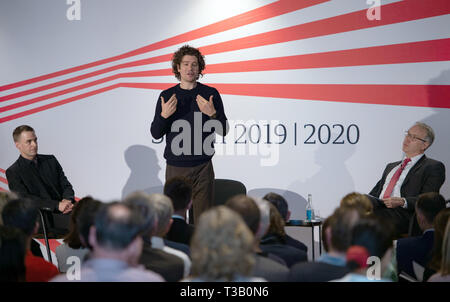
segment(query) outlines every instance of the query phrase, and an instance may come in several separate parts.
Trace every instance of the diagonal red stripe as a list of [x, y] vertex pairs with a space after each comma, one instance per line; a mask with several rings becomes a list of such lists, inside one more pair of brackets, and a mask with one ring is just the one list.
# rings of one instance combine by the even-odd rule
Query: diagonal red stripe
[[123, 54], [105, 59], [100, 60], [75, 67], [21, 81], [2, 86], [0, 86], [0, 91], [7, 90], [26, 85], [56, 77], [86, 69], [127, 58], [145, 53], [167, 47], [203, 37], [215, 34], [228, 30], [268, 19], [301, 9], [329, 1], [330, 0], [280, 0], [278, 1], [250, 11], [238, 15], [194, 30], [169, 38]]
[[310, 68], [324, 68], [350, 66], [390, 64], [421, 62], [443, 61], [450, 60], [450, 38], [448, 39], [434, 40], [391, 45], [387, 45], [364, 48], [300, 55], [235, 62], [208, 65], [205, 70], [205, 73], [216, 73], [239, 72], [279, 70], [286, 70]]
[[[450, 60], [450, 39], [435, 40], [389, 45], [312, 54], [301, 55], [264, 59], [235, 62], [215, 64], [207, 66], [205, 73], [247, 72], [252, 71], [284, 70], [308, 68], [318, 68], [386, 64], [440, 61]], [[132, 72], [119, 74], [56, 92], [6, 106], [0, 108], [0, 112], [4, 112], [32, 104], [65, 94], [77, 91], [120, 78], [131, 77], [172, 76], [171, 68], [158, 70]]]
[[[302, 100], [312, 100], [369, 104], [375, 104], [405, 106], [439, 108], [450, 108], [450, 85], [353, 85], [331, 84], [218, 84], [209, 84], [219, 90], [221, 94], [252, 96], [278, 98], [286, 98]], [[102, 88], [57, 102], [1, 118], [0, 123], [12, 120], [59, 106], [119, 87], [162, 90], [174, 85], [173, 83], [121, 83]]]
[[4, 174], [7, 172], [5, 170], [0, 168], [0, 172]]
[[[49, 243], [50, 249], [54, 254], [57, 247], [62, 244], [56, 240], [58, 239], [49, 239]], [[46, 248], [45, 239], [34, 239], [36, 240]]]
[[2, 182], [6, 184], [8, 184], [8, 182], [6, 178], [2, 177], [0, 177], [0, 182]]
[[1, 187], [0, 186], [0, 191], [7, 192], [7, 190], [6, 190]]
[[378, 21], [369, 21], [366, 16], [367, 10], [362, 10], [321, 20], [268, 32], [202, 47], [200, 49], [204, 55], [238, 50], [291, 41], [340, 33], [362, 29], [404, 22], [447, 14], [450, 13], [450, 6], [448, 0], [423, 1], [411, 0], [405, 0], [398, 2], [388, 4], [381, 7], [383, 17]]
[[89, 92], [85, 93], [69, 98], [53, 103], [42, 106], [11, 115], [6, 117], [0, 118], [0, 124], [8, 121], [12, 120], [32, 114], [57, 107], [71, 102], [86, 98], [90, 96], [102, 93], [119, 87], [119, 84], [115, 84], [110, 86], [109, 86]]
[[[383, 19], [375, 22], [367, 20], [366, 15], [366, 10], [359, 11], [308, 23], [273, 31], [238, 39], [201, 47], [202, 52], [206, 55], [223, 52], [255, 47], [296, 40], [332, 34], [365, 28], [403, 22], [445, 14], [450, 12], [450, 7], [447, 1], [437, 0], [431, 5], [427, 1], [405, 0], [405, 1], [389, 4], [382, 7], [383, 11]], [[71, 83], [108, 72], [123, 68], [168, 61], [172, 56], [168, 54], [160, 56], [121, 64], [68, 79], [47, 85], [0, 97], [0, 102], [35, 93], [44, 90]], [[441, 52], [445, 52], [444, 48]]]

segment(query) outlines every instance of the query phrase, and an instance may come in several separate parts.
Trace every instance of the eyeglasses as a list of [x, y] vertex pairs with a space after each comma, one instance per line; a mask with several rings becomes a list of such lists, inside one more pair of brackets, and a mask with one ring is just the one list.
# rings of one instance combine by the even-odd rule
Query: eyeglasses
[[419, 140], [423, 142], [427, 142], [427, 141], [416, 136], [412, 134], [411, 134], [407, 131], [405, 131], [405, 136], [412, 140]]

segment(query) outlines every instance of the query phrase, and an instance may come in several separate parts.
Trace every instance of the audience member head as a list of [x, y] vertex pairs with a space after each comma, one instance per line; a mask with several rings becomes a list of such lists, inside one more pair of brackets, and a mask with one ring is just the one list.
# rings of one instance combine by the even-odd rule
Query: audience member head
[[253, 198], [256, 203], [260, 211], [260, 221], [259, 228], [255, 236], [258, 239], [260, 239], [267, 234], [270, 224], [270, 207], [269, 205], [270, 203], [263, 199], [259, 198]]
[[323, 222], [322, 227], [322, 231], [321, 235], [322, 239], [322, 244], [324, 249], [326, 253], [330, 252], [331, 238], [331, 225], [333, 224], [333, 220], [335, 216], [331, 215], [330, 216], [326, 218]]
[[27, 239], [24, 233], [17, 228], [10, 226], [6, 226], [0, 225], [0, 282], [25, 281], [25, 266], [26, 244]]
[[285, 222], [289, 221], [291, 213], [288, 208], [288, 204], [286, 200], [283, 196], [273, 192], [271, 192], [266, 194], [263, 198], [275, 206], [281, 215]]
[[270, 224], [268, 229], [267, 234], [274, 235], [282, 239], [286, 236], [285, 229], [285, 221], [282, 217], [277, 209], [273, 204], [269, 202], [268, 204], [270, 209]]
[[253, 254], [254, 236], [242, 219], [239, 214], [225, 206], [217, 206], [205, 212], [201, 215], [192, 239], [191, 245], [192, 265], [192, 276], [199, 277], [207, 281], [213, 281], [217, 280], [226, 281], [231, 281], [240, 276], [249, 276], [255, 262]]
[[432, 257], [428, 266], [435, 271], [437, 271], [440, 269], [442, 258], [442, 245], [444, 237], [445, 230], [450, 217], [450, 208], [447, 208], [440, 211], [438, 215], [435, 217], [433, 225], [434, 229], [434, 236], [432, 253]]
[[442, 276], [445, 276], [450, 274], [450, 218], [447, 223], [444, 235], [444, 238], [442, 246], [442, 258], [441, 267], [439, 272], [440, 272]]
[[170, 198], [173, 204], [174, 212], [185, 215], [187, 210], [190, 208], [192, 195], [192, 184], [190, 180], [185, 177], [178, 176], [170, 179], [165, 183], [164, 188], [164, 194]]
[[20, 152], [21, 156], [29, 160], [34, 159], [37, 154], [38, 149], [37, 138], [33, 128], [27, 125], [17, 126], [13, 132], [13, 139], [15, 143], [16, 147]]
[[86, 203], [80, 208], [76, 218], [76, 223], [77, 231], [79, 235], [81, 245], [86, 248], [93, 249], [89, 242], [89, 235], [90, 229], [94, 224], [96, 215], [102, 204], [102, 202], [94, 199]]
[[394, 230], [390, 224], [387, 224], [378, 218], [374, 217], [367, 217], [359, 220], [352, 229], [351, 245], [347, 251], [347, 264], [350, 269], [362, 273], [366, 271], [367, 267], [367, 261], [368, 257], [375, 256], [381, 260], [380, 265], [381, 274], [383, 274], [390, 262], [394, 235]]
[[89, 241], [93, 249], [93, 257], [100, 258], [108, 258], [119, 259], [130, 264], [136, 264], [142, 251], [142, 240], [141, 236], [143, 230], [142, 217], [130, 207], [125, 204], [117, 202], [103, 204], [99, 209], [95, 218], [95, 225], [90, 228]]
[[361, 217], [361, 213], [358, 208], [354, 208], [338, 207], [331, 216], [333, 216], [330, 220], [330, 226], [325, 238], [329, 238], [328, 245], [330, 252], [340, 253], [341, 254], [346, 252], [351, 245], [352, 235], [352, 230], [355, 225]]
[[150, 200], [153, 206], [153, 208], [157, 218], [156, 230], [155, 231], [155, 236], [159, 237], [163, 237], [167, 234], [170, 229], [172, 223], [173, 207], [170, 198], [162, 194], [150, 194]]
[[373, 213], [373, 206], [371, 202], [367, 196], [356, 192], [352, 192], [343, 197], [340, 203], [340, 207], [353, 208], [357, 210], [363, 215], [360, 216], [364, 216], [369, 215]]
[[428, 193], [424, 193], [419, 196], [415, 206], [416, 210], [416, 215], [418, 224], [422, 231], [424, 231], [433, 227], [433, 223], [435, 218], [440, 211], [444, 209], [446, 205], [445, 200], [441, 194], [434, 192], [430, 192]]
[[18, 199], [10, 201], [6, 204], [2, 212], [3, 222], [5, 226], [10, 226], [15, 227], [19, 229], [24, 232], [26, 236], [30, 237], [37, 232], [38, 225], [39, 210], [34, 201], [27, 199]]
[[13, 193], [14, 192], [0, 191], [0, 225], [4, 224], [2, 219], [1, 214], [5, 205], [10, 201], [18, 198], [17, 194]]
[[134, 208], [136, 212], [142, 215], [143, 223], [143, 238], [150, 238], [154, 235], [156, 231], [157, 221], [158, 221], [156, 212], [150, 195], [144, 192], [135, 192], [125, 197], [124, 203], [129, 206]]
[[81, 243], [79, 230], [78, 225], [78, 218], [80, 214], [83, 210], [83, 208], [87, 207], [91, 204], [99, 202], [88, 196], [81, 199], [75, 204], [71, 213], [69, 228], [69, 233], [65, 236], [64, 241], [68, 246], [74, 249], [78, 249], [83, 247], [83, 244]]
[[260, 221], [260, 215], [261, 217], [260, 211], [254, 199], [248, 196], [243, 194], [239, 194], [229, 199], [224, 205], [233, 210], [239, 214], [254, 235], [258, 232]]

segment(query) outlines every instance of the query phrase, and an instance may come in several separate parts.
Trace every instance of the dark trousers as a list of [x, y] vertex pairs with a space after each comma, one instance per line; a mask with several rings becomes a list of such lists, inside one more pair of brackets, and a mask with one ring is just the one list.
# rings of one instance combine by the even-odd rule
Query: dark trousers
[[379, 217], [383, 220], [392, 225], [394, 229], [394, 236], [398, 238], [401, 235], [408, 233], [410, 224], [411, 214], [405, 209], [401, 207], [393, 208], [387, 208], [380, 200], [373, 198], [370, 195], [369, 198], [371, 200], [374, 210], [374, 215]]
[[189, 178], [192, 182], [193, 187], [192, 190], [192, 211], [189, 216], [189, 223], [197, 222], [202, 213], [212, 207], [214, 195], [214, 182], [215, 176], [212, 161], [205, 162], [207, 163], [192, 167], [180, 167], [172, 166], [167, 164], [166, 169], [166, 181], [171, 178], [177, 176], [183, 176]]

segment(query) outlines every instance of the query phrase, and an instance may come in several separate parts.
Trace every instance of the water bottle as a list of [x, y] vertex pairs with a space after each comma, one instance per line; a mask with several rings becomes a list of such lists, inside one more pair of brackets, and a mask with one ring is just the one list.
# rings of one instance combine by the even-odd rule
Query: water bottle
[[310, 194], [308, 194], [308, 199], [306, 207], [306, 220], [308, 221], [312, 221], [314, 218], [314, 211], [312, 205], [312, 195]]

